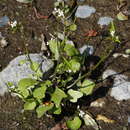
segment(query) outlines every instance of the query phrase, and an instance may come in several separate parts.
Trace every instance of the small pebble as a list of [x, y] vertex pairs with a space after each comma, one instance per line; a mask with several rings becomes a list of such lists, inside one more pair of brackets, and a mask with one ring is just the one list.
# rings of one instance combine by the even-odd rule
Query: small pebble
[[[61, 40], [64, 40], [64, 35], [61, 33], [56, 33], [58, 34], [58, 38]], [[73, 41], [69, 40], [67, 40], [66, 43], [69, 44], [73, 45], [74, 47], [74, 45]]]
[[0, 41], [0, 44], [1, 48], [5, 48], [8, 44], [9, 43], [5, 40], [4, 36]]
[[128, 116], [128, 122], [130, 125], [130, 116]]
[[91, 102], [90, 106], [93, 107], [100, 107], [101, 108], [105, 105], [105, 101], [101, 98], [100, 98], [95, 101]]
[[9, 23], [9, 19], [8, 16], [2, 16], [4, 17], [0, 18], [0, 27], [2, 27], [8, 24]]
[[129, 55], [120, 53], [114, 53], [113, 56], [115, 58], [122, 56], [122, 57], [127, 58], [129, 57]]
[[98, 23], [98, 24], [102, 26], [105, 25], [109, 25], [111, 21], [112, 23], [113, 19], [110, 17], [100, 17]]
[[76, 13], [75, 14], [76, 17], [81, 18], [86, 18], [90, 16], [91, 16], [91, 14], [96, 12], [96, 9], [93, 7], [86, 5], [82, 5], [84, 6], [79, 6], [77, 9]]
[[93, 46], [89, 45], [85, 45], [80, 48], [79, 49], [80, 53], [83, 54], [84, 52], [88, 54], [86, 55], [93, 55], [94, 51], [94, 50]]

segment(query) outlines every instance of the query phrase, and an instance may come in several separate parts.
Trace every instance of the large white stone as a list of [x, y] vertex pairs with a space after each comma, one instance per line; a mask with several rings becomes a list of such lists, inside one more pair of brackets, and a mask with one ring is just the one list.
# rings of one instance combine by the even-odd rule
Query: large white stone
[[114, 97], [115, 99], [120, 101], [125, 100], [126, 100], [130, 99], [130, 82], [128, 81], [128, 77], [122, 74], [118, 74], [118, 73], [112, 70], [106, 70], [103, 74], [103, 79], [104, 79], [110, 76], [113, 76], [114, 81], [110, 94], [110, 96]]
[[[0, 95], [4, 95], [6, 91], [7, 93], [8, 91], [7, 84], [8, 82], [12, 82], [16, 85], [20, 79], [29, 77], [30, 76], [34, 73], [30, 68], [30, 62], [28, 62], [28, 61], [23, 64], [20, 64], [20, 61], [27, 59], [27, 55], [23, 55], [19, 56], [12, 60], [6, 68], [1, 72], [0, 73]], [[43, 72], [43, 73], [47, 71], [52, 67], [53, 67], [53, 63], [52, 61], [42, 57], [40, 54], [29, 54], [30, 58], [33, 62], [41, 63], [41, 69]]]

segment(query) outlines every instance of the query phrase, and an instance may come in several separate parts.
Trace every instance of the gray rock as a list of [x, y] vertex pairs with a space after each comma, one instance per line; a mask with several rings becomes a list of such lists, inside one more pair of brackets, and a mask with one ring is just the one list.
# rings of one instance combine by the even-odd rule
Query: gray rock
[[[61, 33], [57, 33], [58, 37], [60, 40], [64, 40], [64, 35]], [[73, 41], [69, 40], [68, 41], [67, 39], [66, 44], [70, 44], [74, 46], [74, 45]]]
[[113, 76], [118, 73], [113, 70], [107, 69], [109, 70], [104, 71], [102, 77], [104, 79], [105, 79], [110, 76]]
[[2, 16], [4, 17], [0, 18], [0, 27], [4, 27], [3, 26], [8, 24], [9, 23], [9, 19], [8, 16]]
[[124, 75], [120, 74], [119, 74], [116, 72], [112, 70], [106, 70], [103, 74], [103, 79], [107, 78], [107, 77], [112, 75], [114, 79], [114, 81], [110, 94], [110, 96], [114, 97], [115, 99], [119, 101], [126, 100], [130, 99], [130, 82], [128, 81], [128, 77]]
[[76, 17], [82, 18], [86, 18], [90, 16], [91, 16], [91, 14], [96, 12], [96, 9], [93, 7], [86, 5], [82, 5], [84, 6], [79, 6], [77, 9], [76, 13], [75, 14]]
[[0, 32], [0, 47], [3, 48], [7, 46], [8, 44], [8, 43], [5, 37], [1, 35], [3, 34]]
[[128, 116], [128, 122], [130, 125], [130, 116]]
[[112, 23], [113, 19], [114, 18], [108, 17], [100, 17], [98, 23], [98, 24], [102, 26], [105, 25], [109, 25], [111, 21]]
[[85, 45], [80, 48], [79, 49], [79, 50], [82, 55], [84, 52], [88, 55], [92, 55], [94, 53], [94, 49], [93, 46], [87, 45]]
[[[23, 64], [20, 64], [20, 62], [26, 59], [28, 59], [26, 55], [22, 55], [20, 56], [19, 56], [12, 60], [6, 68], [1, 72], [0, 73], [0, 95], [4, 95], [4, 93], [8, 92], [7, 83], [9, 82], [13, 82], [16, 86], [18, 82], [18, 81], [23, 78], [26, 78], [30, 76], [34, 73], [30, 68], [30, 62], [28, 61]], [[47, 71], [52, 67], [53, 67], [53, 62], [50, 60], [43, 57], [39, 54], [29, 54], [30, 58], [33, 62], [41, 63], [41, 66], [43, 73]]]

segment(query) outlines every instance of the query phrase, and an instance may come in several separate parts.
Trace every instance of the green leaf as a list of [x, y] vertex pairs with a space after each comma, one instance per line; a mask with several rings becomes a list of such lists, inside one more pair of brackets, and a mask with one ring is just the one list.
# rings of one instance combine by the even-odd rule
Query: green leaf
[[24, 96], [22, 97], [27, 98], [29, 95], [29, 91], [26, 89], [21, 90], [20, 93]]
[[45, 114], [45, 113], [53, 108], [54, 104], [52, 102], [51, 104], [45, 105], [44, 104], [39, 106], [39, 107], [36, 108], [36, 110], [38, 118], [39, 118]]
[[113, 38], [115, 36], [115, 32], [116, 32], [115, 26], [113, 22], [111, 22], [110, 33]]
[[14, 86], [14, 83], [12, 82], [7, 82], [7, 86], [9, 87]]
[[23, 59], [25, 60], [22, 60], [18, 63], [21, 65], [25, 64], [27, 61], [28, 60]]
[[72, 98], [71, 100], [70, 98], [70, 101], [76, 103], [74, 102], [78, 102], [76, 101], [83, 96], [83, 93], [82, 93], [78, 91], [72, 90], [74, 89], [70, 89], [69, 88], [68, 93]]
[[81, 126], [82, 122], [78, 116], [77, 116], [72, 120], [70, 120], [66, 122], [68, 128], [72, 130], [78, 130]]
[[72, 31], [76, 31], [77, 29], [77, 25], [75, 24], [73, 24], [69, 26], [69, 30]]
[[64, 73], [65, 69], [66, 71], [65, 64], [63, 62], [59, 64], [58, 64], [56, 68], [56, 70], [59, 74]]
[[125, 53], [129, 55], [130, 53], [130, 49], [127, 49], [126, 48]]
[[40, 67], [40, 64], [36, 62], [34, 62], [32, 61], [30, 65], [30, 68], [34, 71], [36, 72], [36, 70], [37, 72]]
[[15, 0], [21, 3], [30, 3], [34, 0]]
[[34, 110], [36, 106], [36, 102], [34, 100], [30, 100], [30, 101], [25, 102], [24, 106], [24, 110]]
[[40, 64], [36, 62], [31, 62], [30, 67], [32, 70], [32, 71], [36, 72], [36, 73], [38, 77], [42, 77], [43, 74], [42, 73], [40, 68]]
[[53, 111], [53, 113], [58, 115], [61, 114], [61, 107], [60, 105], [57, 109], [56, 106]]
[[41, 87], [37, 88], [33, 91], [33, 96], [38, 99], [41, 99], [45, 97], [45, 93], [47, 88], [43, 83], [43, 87], [41, 84]]
[[72, 45], [70, 44], [66, 44], [64, 48], [64, 50], [68, 56], [74, 56], [79, 54], [78, 50]]
[[114, 42], [121, 43], [121, 41], [120, 41], [118, 36], [116, 36], [113, 38]]
[[34, 62], [32, 61], [30, 65], [30, 68], [34, 71], [36, 72], [40, 67], [40, 64], [36, 62]]
[[74, 59], [73, 59], [69, 61], [70, 67], [71, 65], [71, 70], [74, 72], [78, 71], [80, 68], [80, 63], [78, 62]]
[[52, 53], [54, 54], [55, 60], [58, 60], [59, 58], [59, 52], [58, 45], [60, 44], [59, 41], [58, 41], [54, 39], [55, 40], [50, 40], [49, 43], [49, 47]]
[[82, 86], [81, 81], [78, 81], [76, 85], [79, 87], [81, 87]]
[[18, 83], [18, 88], [19, 90], [23, 90], [31, 86], [38, 84], [38, 81], [34, 79], [30, 78], [23, 78], [25, 79], [21, 79]]
[[52, 85], [52, 83], [50, 80], [46, 80], [45, 82], [40, 85], [43, 86], [41, 85], [50, 86]]
[[55, 91], [51, 96], [51, 102], [52, 100], [55, 104], [57, 108], [59, 107], [62, 100], [62, 99], [67, 97], [67, 96], [64, 91], [63, 91], [60, 89], [56, 87]]
[[88, 95], [92, 94], [93, 90], [95, 86], [95, 83], [89, 80], [84, 80], [80, 89], [79, 90], [86, 95]]

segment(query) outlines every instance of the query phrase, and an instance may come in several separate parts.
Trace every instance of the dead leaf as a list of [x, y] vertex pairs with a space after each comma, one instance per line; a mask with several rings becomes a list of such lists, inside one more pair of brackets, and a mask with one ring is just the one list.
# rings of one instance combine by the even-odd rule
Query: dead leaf
[[45, 37], [42, 33], [41, 36], [41, 40], [42, 42], [41, 47], [41, 51], [46, 51], [47, 49], [47, 47], [45, 41]]
[[105, 102], [103, 98], [100, 98], [96, 100], [92, 102], [91, 102], [90, 106], [93, 107], [103, 107], [105, 104]]
[[117, 15], [118, 20], [119, 20], [123, 21], [128, 20], [128, 16], [124, 14], [121, 12], [120, 11]]
[[96, 121], [97, 120], [101, 120], [105, 122], [106, 123], [115, 123], [115, 120], [108, 119], [108, 118], [102, 115], [97, 115]]
[[83, 35], [85, 36], [92, 37], [97, 36], [98, 32], [97, 34], [97, 31], [93, 30], [91, 30], [89, 31]]
[[93, 119], [91, 115], [87, 112], [84, 116], [83, 119], [86, 126], [92, 126], [95, 130], [99, 130], [99, 128], [100, 128], [95, 120], [96, 119]]

